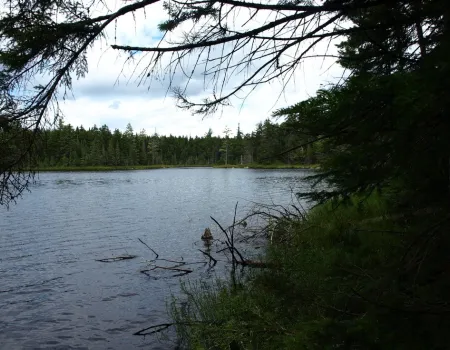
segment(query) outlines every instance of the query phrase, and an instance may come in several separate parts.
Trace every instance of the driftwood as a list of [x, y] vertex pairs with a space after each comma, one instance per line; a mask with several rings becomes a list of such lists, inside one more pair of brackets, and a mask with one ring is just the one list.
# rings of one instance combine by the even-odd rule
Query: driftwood
[[137, 257], [136, 255], [121, 255], [123, 256], [111, 257], [112, 258], [96, 259], [95, 261], [110, 263], [108, 262], [114, 262], [118, 261], [127, 260], [133, 259]]
[[177, 274], [170, 276], [173, 277], [182, 276], [193, 272], [193, 270], [189, 269], [184, 269], [177, 267], [169, 267], [159, 266], [155, 266], [155, 267], [148, 269], [141, 270], [140, 272], [150, 277], [153, 277], [150, 272], [158, 269], [167, 270], [178, 272]]
[[154, 264], [159, 261], [169, 262], [176, 265], [168, 266], [164, 266], [156, 265], [150, 268], [144, 269], [140, 271], [142, 273], [148, 276], [154, 278], [158, 278], [151, 275], [151, 271], [160, 270], [166, 270], [178, 272], [175, 274], [168, 277], [176, 277], [183, 276], [187, 274], [194, 272], [192, 269], [185, 268], [181, 268], [182, 266], [198, 264], [206, 264], [206, 262], [192, 262], [188, 263], [181, 257], [180, 261], [171, 259], [159, 258], [159, 254], [147, 244], [142, 240], [139, 237], [138, 240], [154, 253], [156, 257], [148, 262], [150, 264]]

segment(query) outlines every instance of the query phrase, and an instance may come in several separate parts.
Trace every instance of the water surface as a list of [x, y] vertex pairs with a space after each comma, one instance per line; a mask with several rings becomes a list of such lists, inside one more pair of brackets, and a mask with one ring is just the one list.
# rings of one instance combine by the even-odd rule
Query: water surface
[[[306, 186], [301, 179], [311, 173], [302, 170], [196, 169], [166, 169], [139, 171], [63, 173], [41, 173], [29, 192], [8, 210], [0, 206], [0, 349], [167, 349], [174, 348], [174, 344], [132, 335], [141, 329], [167, 320], [165, 302], [168, 295], [178, 292], [179, 278], [169, 278], [163, 273], [155, 273], [152, 278], [139, 272], [154, 255], [137, 239], [142, 239], [164, 258], [200, 261], [205, 259], [196, 246], [205, 227], [215, 228], [210, 218], [212, 216], [225, 225], [231, 224], [235, 205], [239, 200], [239, 214], [245, 213], [255, 202], [285, 204], [290, 202], [292, 193]], [[124, 254], [138, 255], [135, 259], [104, 264], [95, 260]], [[208, 278], [200, 265], [188, 278]]]

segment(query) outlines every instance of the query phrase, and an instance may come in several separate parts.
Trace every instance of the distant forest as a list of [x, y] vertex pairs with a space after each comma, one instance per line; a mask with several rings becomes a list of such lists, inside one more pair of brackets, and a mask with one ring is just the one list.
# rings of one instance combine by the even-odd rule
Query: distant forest
[[[117, 129], [112, 132], [106, 124], [99, 128], [95, 125], [88, 129], [81, 127], [74, 127], [61, 121], [55, 128], [42, 130], [39, 155], [37, 160], [39, 167], [92, 166], [173, 165], [185, 166], [194, 165], [253, 164], [312, 164], [317, 162], [324, 150], [321, 143], [309, 144], [303, 147], [297, 146], [308, 143], [308, 137], [296, 131], [295, 125], [288, 122], [274, 123], [268, 119], [258, 124], [252, 133], [243, 134], [238, 126], [236, 132], [228, 129], [219, 133], [225, 136], [216, 136], [211, 128], [203, 137], [173, 136], [163, 136], [156, 133], [149, 135], [143, 130], [135, 132], [131, 124], [128, 124], [124, 133]], [[285, 151], [296, 147], [299, 147], [290, 153]]]

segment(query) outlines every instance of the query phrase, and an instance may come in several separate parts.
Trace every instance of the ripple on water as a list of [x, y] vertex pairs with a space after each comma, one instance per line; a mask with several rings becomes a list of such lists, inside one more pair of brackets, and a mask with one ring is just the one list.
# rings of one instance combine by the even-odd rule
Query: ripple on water
[[[162, 169], [136, 172], [60, 173], [41, 173], [31, 192], [8, 211], [0, 207], [0, 272], [3, 276], [0, 291], [0, 349], [156, 349], [174, 349], [174, 343], [163, 343], [152, 337], [135, 337], [133, 333], [151, 325], [167, 321], [166, 308], [167, 295], [178, 292], [179, 279], [171, 277], [164, 272], [158, 272], [149, 277], [139, 273], [154, 256], [137, 238], [143, 239], [163, 257], [188, 261], [204, 260], [195, 245], [205, 227], [213, 227], [210, 216], [225, 224], [231, 223], [235, 204], [238, 200], [240, 213], [253, 206], [253, 202], [260, 202], [285, 204], [290, 201], [292, 189], [302, 189], [301, 179], [308, 173], [303, 171], [263, 171], [239, 169]], [[111, 263], [102, 263], [94, 260], [123, 254], [131, 254], [139, 256], [135, 259]], [[188, 278], [212, 278], [214, 273], [199, 266]], [[219, 266], [214, 272], [222, 273]]]

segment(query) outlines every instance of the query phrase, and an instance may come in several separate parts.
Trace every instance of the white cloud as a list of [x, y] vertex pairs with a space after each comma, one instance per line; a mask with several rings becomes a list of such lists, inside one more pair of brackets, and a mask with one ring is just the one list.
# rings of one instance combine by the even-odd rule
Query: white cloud
[[[61, 104], [65, 117], [65, 121], [75, 126], [83, 125], [85, 127], [106, 124], [112, 129], [118, 128], [124, 130], [129, 121], [137, 133], [143, 128], [149, 133], [156, 131], [160, 134], [203, 136], [211, 127], [216, 135], [221, 134], [226, 125], [235, 131], [239, 122], [244, 132], [251, 132], [257, 123], [269, 117], [274, 109], [292, 104], [309, 97], [323, 84], [336, 80], [342, 73], [342, 69], [336, 65], [332, 65], [332, 59], [311, 58], [305, 61], [295, 73], [293, 79], [281, 95], [282, 83], [275, 82], [258, 87], [245, 101], [236, 99], [232, 100], [233, 106], [225, 108], [220, 114], [202, 119], [176, 107], [174, 99], [168, 94], [169, 80], [153, 81], [151, 85], [146, 84], [138, 85], [137, 73], [133, 74], [135, 64], [125, 64], [127, 54], [112, 50], [109, 45], [113, 43], [151, 46], [158, 41], [161, 35], [157, 28], [158, 23], [166, 18], [161, 2], [146, 8], [146, 14], [142, 11], [120, 18], [116, 26], [112, 24], [108, 30], [106, 40], [96, 43], [88, 58], [90, 70], [85, 79], [74, 82], [73, 89], [75, 99], [69, 99]], [[198, 74], [195, 79], [189, 82], [188, 96], [194, 96], [198, 99], [206, 96], [203, 90], [203, 81]], [[174, 84], [183, 86], [187, 80], [180, 71], [174, 77]], [[113, 2], [112, 11], [120, 5]], [[144, 55], [138, 55], [135, 63], [141, 58], [145, 59]], [[231, 82], [237, 81], [238, 77], [233, 77]], [[240, 92], [241, 97], [246, 96]]]
[[108, 108], [115, 109], [115, 110], [119, 109], [120, 105], [121, 102], [116, 100], [112, 102], [110, 106], [108, 106]]

